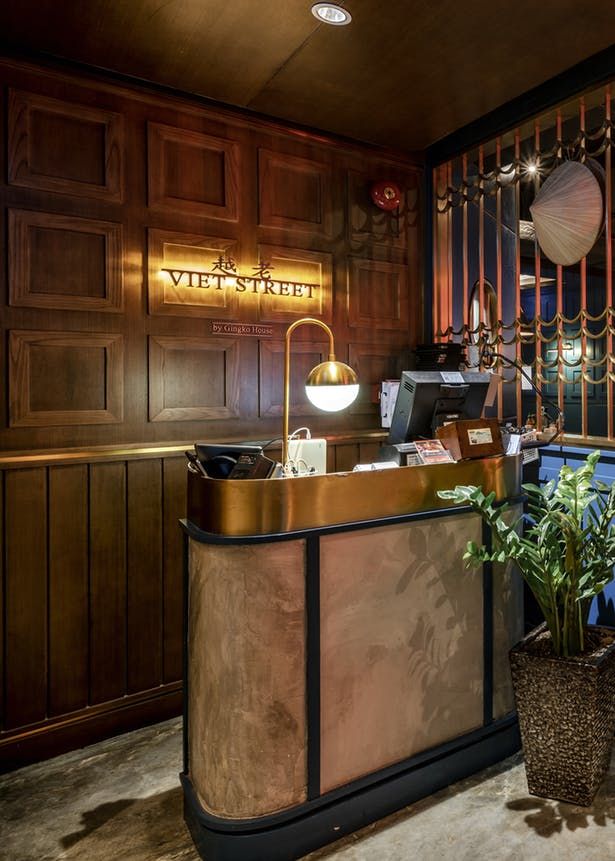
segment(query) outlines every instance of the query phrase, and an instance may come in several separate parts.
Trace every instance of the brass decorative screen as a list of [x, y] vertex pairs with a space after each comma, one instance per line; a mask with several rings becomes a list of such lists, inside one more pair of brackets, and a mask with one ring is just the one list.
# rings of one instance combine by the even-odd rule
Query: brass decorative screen
[[[478, 364], [486, 350], [494, 354], [494, 363], [502, 377], [498, 400], [498, 416], [521, 423], [534, 414], [539, 430], [547, 420], [550, 405], [556, 404], [565, 416], [565, 433], [615, 439], [614, 415], [615, 355], [614, 351], [615, 317], [612, 278], [612, 167], [613, 133], [611, 84], [566, 103], [501, 136], [436, 167], [433, 172], [434, 204], [434, 253], [433, 340], [465, 343], [469, 366]], [[538, 200], [548, 198], [545, 182], [567, 161], [587, 166], [600, 190], [601, 208], [595, 241], [585, 256], [571, 264], [554, 263], [542, 249], [538, 234]], [[550, 212], [549, 228], [558, 242], [558, 211]], [[587, 213], [577, 199], [579, 231]], [[564, 189], [563, 201], [573, 213], [570, 192]], [[570, 224], [560, 227], [563, 237]], [[548, 204], [556, 210], [551, 193]], [[537, 392], [526, 380], [530, 376]]]

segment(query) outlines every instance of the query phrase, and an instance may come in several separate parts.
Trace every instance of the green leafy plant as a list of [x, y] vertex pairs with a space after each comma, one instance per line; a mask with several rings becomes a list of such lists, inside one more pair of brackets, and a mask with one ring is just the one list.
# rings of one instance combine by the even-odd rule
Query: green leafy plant
[[[590, 454], [584, 464], [574, 471], [568, 466], [561, 467], [558, 480], [549, 481], [543, 488], [530, 483], [522, 486], [528, 497], [528, 513], [514, 522], [507, 524], [503, 515], [509, 505], [494, 506], [495, 493], [485, 495], [479, 486], [457, 486], [453, 490], [439, 491], [438, 496], [456, 503], [470, 505], [492, 528], [492, 550], [469, 541], [463, 558], [468, 566], [488, 561], [514, 561], [532, 592], [543, 614], [552, 639], [553, 649], [557, 655], [570, 656], [583, 652], [590, 604], [594, 596], [600, 593], [612, 578], [615, 561], [615, 527], [611, 524], [615, 514], [615, 484], [610, 487], [592, 479], [601, 453], [597, 451]], [[520, 530], [523, 521], [526, 529]]]

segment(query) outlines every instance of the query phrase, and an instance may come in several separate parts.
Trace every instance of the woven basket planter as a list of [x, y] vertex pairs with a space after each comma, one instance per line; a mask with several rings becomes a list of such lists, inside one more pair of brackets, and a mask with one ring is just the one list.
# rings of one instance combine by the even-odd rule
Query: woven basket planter
[[583, 655], [570, 658], [557, 657], [552, 654], [550, 636], [544, 624], [533, 631], [510, 651], [511, 670], [521, 734], [529, 793], [534, 795], [566, 801], [581, 806], [590, 806], [609, 765], [615, 727], [615, 631], [589, 625], [587, 639], [591, 646]]

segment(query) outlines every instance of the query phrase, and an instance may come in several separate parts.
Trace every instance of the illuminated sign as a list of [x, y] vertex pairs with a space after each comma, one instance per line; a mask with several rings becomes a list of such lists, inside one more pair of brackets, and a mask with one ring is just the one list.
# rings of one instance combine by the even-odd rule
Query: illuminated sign
[[261, 262], [253, 268], [253, 275], [239, 274], [234, 258], [221, 256], [214, 261], [212, 269], [208, 272], [165, 267], [161, 271], [169, 275], [173, 286], [218, 290], [231, 289], [238, 293], [267, 294], [277, 296], [285, 296], [301, 299], [312, 299], [320, 284], [297, 281], [275, 279], [270, 276], [273, 268], [269, 263]]

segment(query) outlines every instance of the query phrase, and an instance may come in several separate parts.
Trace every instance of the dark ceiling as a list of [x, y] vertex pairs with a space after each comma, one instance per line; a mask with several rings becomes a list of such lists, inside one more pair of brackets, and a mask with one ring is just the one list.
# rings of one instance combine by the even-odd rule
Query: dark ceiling
[[611, 2], [585, 4], [575, 0], [553, 2], [480, 0], [344, 0], [354, 19], [348, 27], [333, 27], [319, 22], [310, 14], [311, 0], [41, 0], [5, 0], [0, 9], [0, 38], [11, 49], [40, 52], [110, 70], [315, 128], [398, 149], [420, 150], [581, 61], [615, 43], [615, 14]]

